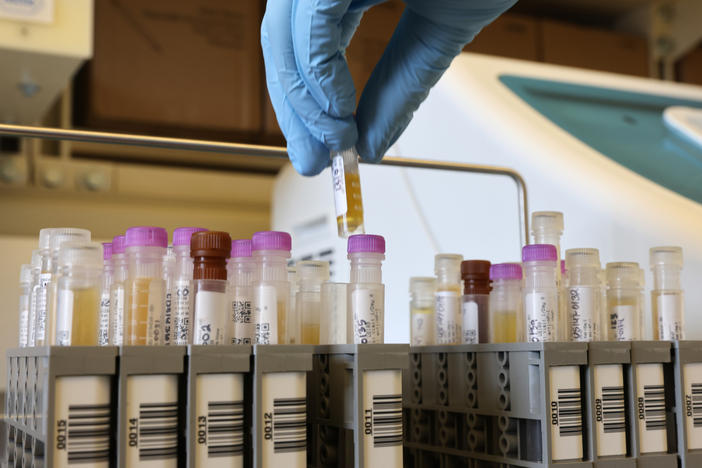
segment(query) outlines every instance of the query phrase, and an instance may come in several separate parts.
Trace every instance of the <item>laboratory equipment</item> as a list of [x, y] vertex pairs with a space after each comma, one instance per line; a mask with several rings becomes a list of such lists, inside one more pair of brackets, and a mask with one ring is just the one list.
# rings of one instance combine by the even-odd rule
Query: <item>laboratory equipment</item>
[[231, 291], [231, 323], [230, 335], [232, 339], [232, 344], [253, 344], [255, 322], [254, 324], [252, 313], [253, 291], [252, 287], [256, 273], [256, 264], [252, 256], [250, 239], [239, 239], [232, 241], [231, 257], [227, 265], [229, 286]]
[[462, 337], [462, 318], [460, 312], [460, 303], [461, 289], [460, 268], [463, 257], [458, 254], [436, 254], [434, 261], [434, 269], [437, 280], [435, 298], [435, 325], [434, 338], [435, 344], [460, 344]]
[[320, 338], [321, 334], [320, 325], [321, 314], [327, 312], [322, 310], [321, 305], [321, 285], [329, 280], [329, 262], [311, 260], [298, 262], [296, 265], [297, 277], [299, 285], [299, 290], [296, 295], [296, 309], [299, 315], [299, 319], [301, 323], [301, 333], [296, 333], [302, 338], [299, 343], [316, 345], [321, 343]]
[[359, 155], [354, 147], [340, 152], [332, 152], [331, 172], [332, 176], [336, 217], [339, 237], [346, 238], [354, 234], [362, 234], [364, 230], [364, 218], [358, 161]]
[[491, 290], [490, 271], [491, 262], [483, 260], [466, 260], [461, 263], [461, 276], [464, 287], [462, 301], [462, 344], [488, 343], [490, 339], [489, 296]]
[[491, 265], [490, 270], [490, 278], [492, 282], [492, 289], [489, 300], [491, 343], [509, 343], [525, 340], [523, 323], [522, 296], [522, 266], [518, 263], [504, 263]]
[[614, 262], [606, 264], [607, 290], [607, 310], [606, 339], [614, 341], [629, 341], [642, 339], [643, 329], [642, 274], [637, 262]]
[[19, 308], [18, 312], [19, 316], [19, 328], [18, 341], [19, 347], [26, 347], [28, 340], [28, 332], [31, 290], [32, 290], [32, 276], [31, 265], [27, 264], [23, 264], [20, 269], [19, 282]]
[[125, 251], [125, 242], [126, 238], [123, 234], [113, 237], [112, 246], [113, 278], [110, 290], [110, 345], [117, 346], [124, 344], [125, 328], [126, 321], [125, 312], [125, 283], [127, 279], [128, 271], [128, 263]]
[[37, 301], [42, 262], [42, 257], [39, 250], [37, 249], [32, 251], [31, 262], [31, 282], [30, 301], [27, 336], [27, 346], [33, 347], [35, 344], [35, 330], [37, 311]]
[[292, 243], [290, 233], [275, 231], [264, 231], [255, 233], [252, 237], [252, 254], [257, 266], [256, 279], [253, 286], [253, 305], [255, 329], [255, 344], [285, 344], [287, 339], [287, 314], [289, 305], [290, 287], [286, 264], [289, 257]]
[[171, 306], [173, 318], [173, 345], [185, 345], [193, 342], [193, 332], [191, 328], [193, 323], [193, 259], [191, 255], [191, 238], [194, 233], [207, 230], [199, 227], [180, 227], [173, 230], [173, 252], [175, 259], [171, 296]]
[[110, 295], [113, 272], [112, 255], [112, 242], [102, 243], [103, 249], [103, 260], [102, 283], [100, 297], [99, 333], [98, 338], [98, 345], [105, 346], [109, 344], [110, 329]]
[[384, 285], [382, 281], [382, 262], [385, 258], [386, 243], [384, 237], [377, 235], [356, 234], [349, 237], [347, 250], [350, 263], [349, 308], [348, 312], [352, 318], [353, 342], [357, 344], [376, 344], [384, 342], [384, 322], [385, 318]]
[[323, 312], [320, 317], [320, 344], [349, 344], [353, 342], [351, 320], [352, 318], [348, 312], [348, 283], [327, 282], [321, 285], [321, 309]]
[[566, 249], [566, 269], [564, 302], [566, 308], [567, 330], [566, 341], [591, 341], [600, 339], [600, 318], [602, 314], [601, 307], [602, 303], [601, 299], [602, 295], [600, 276], [601, 267], [598, 250], [590, 248]]
[[414, 346], [430, 345], [434, 344], [435, 310], [436, 278], [432, 277], [412, 277], [409, 281], [410, 303], [410, 344]]
[[532, 244], [524, 247], [522, 256], [524, 276], [524, 286], [523, 293], [525, 337], [527, 342], [552, 341], [558, 341], [559, 319], [559, 298], [557, 282], [558, 270], [556, 246], [549, 244]]
[[650, 249], [650, 264], [654, 280], [651, 292], [651, 301], [653, 332], [654, 339], [677, 341], [685, 339], [684, 312], [684, 303], [683, 292], [681, 288], [681, 273], [683, 265], [683, 258], [682, 247], [655, 247]]

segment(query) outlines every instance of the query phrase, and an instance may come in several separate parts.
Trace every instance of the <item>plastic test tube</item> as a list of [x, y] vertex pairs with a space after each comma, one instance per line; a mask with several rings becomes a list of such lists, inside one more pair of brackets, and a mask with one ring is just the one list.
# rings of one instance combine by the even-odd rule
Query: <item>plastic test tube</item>
[[642, 336], [642, 286], [641, 282], [642, 276], [638, 263], [630, 262], [616, 262], [606, 264], [607, 290], [607, 313], [608, 321], [606, 339], [612, 341], [625, 341], [640, 340]]
[[99, 243], [82, 241], [71, 241], [63, 244], [60, 251], [58, 261], [61, 271], [61, 276], [58, 281], [57, 290], [56, 335], [55, 344], [61, 346], [97, 346], [99, 337], [100, 324], [101, 272], [103, 268], [103, 256], [102, 247]]
[[207, 230], [199, 227], [181, 227], [173, 230], [173, 253], [175, 257], [175, 262], [173, 275], [172, 288], [169, 292], [171, 296], [171, 306], [173, 321], [173, 345], [186, 345], [192, 342], [193, 332], [192, 328], [193, 318], [193, 259], [191, 255], [191, 238], [194, 233]]
[[460, 312], [460, 300], [461, 290], [460, 267], [463, 257], [457, 254], [437, 254], [435, 258], [435, 274], [437, 278], [437, 289], [435, 297], [435, 331], [434, 336], [435, 344], [459, 344], [462, 339], [462, 318]]
[[311, 260], [298, 262], [296, 266], [299, 290], [296, 296], [296, 310], [299, 312], [301, 321], [301, 344], [320, 344], [320, 323], [321, 301], [321, 285], [329, 280], [329, 262], [325, 261], [317, 261]]
[[256, 264], [252, 256], [252, 247], [250, 239], [232, 240], [231, 257], [227, 265], [231, 302], [230, 336], [232, 344], [252, 344], [254, 336], [254, 325], [252, 314], [253, 291], [252, 287], [256, 274]]
[[411, 277], [409, 282], [410, 298], [410, 344], [414, 346], [434, 345], [434, 305], [436, 289], [436, 279], [433, 277]]
[[492, 288], [489, 305], [491, 322], [490, 327], [491, 336], [490, 341], [496, 343], [524, 341], [522, 321], [522, 266], [517, 263], [502, 263], [490, 266], [490, 278], [492, 282]]
[[125, 235], [125, 249], [128, 265], [128, 275], [125, 285], [126, 345], [158, 345], [160, 340], [160, 331], [159, 323], [163, 313], [164, 283], [162, 276], [162, 264], [168, 241], [168, 235], [165, 229], [158, 227], [141, 226], [128, 228]]
[[110, 291], [113, 273], [112, 254], [112, 242], [102, 243], [103, 251], [103, 262], [102, 283], [100, 301], [99, 325], [98, 346], [107, 346], [109, 343], [110, 329]]
[[32, 251], [31, 262], [31, 282], [29, 312], [27, 336], [27, 346], [31, 347], [35, 346], [35, 332], [37, 304], [37, 300], [39, 285], [39, 279], [41, 271], [42, 258], [38, 249]]
[[254, 295], [253, 307], [255, 319], [255, 344], [285, 344], [287, 339], [287, 310], [289, 306], [290, 285], [288, 281], [287, 264], [292, 244], [291, 237], [288, 233], [276, 231], [263, 231], [255, 233], [252, 237], [252, 256], [255, 260], [257, 265], [256, 280], [253, 287]]
[[110, 289], [110, 333], [109, 344], [113, 346], [120, 346], [124, 344], [125, 306], [125, 284], [128, 272], [128, 264], [125, 252], [125, 235], [118, 235], [113, 238], [112, 245], [112, 256], [113, 272], [112, 283]]
[[18, 341], [19, 347], [26, 347], [28, 340], [29, 308], [30, 310], [30, 299], [32, 287], [32, 276], [31, 265], [27, 264], [23, 264], [20, 269], [19, 286], [20, 286], [19, 303], [19, 334]]
[[523, 247], [522, 254], [523, 267], [525, 280], [524, 285], [524, 297], [525, 337], [528, 342], [558, 341], [559, 298], [557, 282], [558, 258], [555, 246], [548, 244], [533, 244]]
[[320, 317], [320, 344], [344, 344], [353, 342], [353, 336], [349, 337], [350, 326], [349, 326], [348, 301], [348, 283], [328, 282], [321, 285], [321, 307], [322, 313]]
[[[55, 342], [57, 299], [57, 283], [60, 272], [58, 261], [58, 257], [61, 246], [66, 242], [75, 241], [91, 241], [90, 231], [77, 228], [49, 228], [49, 256], [43, 259], [39, 293], [37, 305], [36, 346], [48, 345]], [[40, 249], [43, 249], [42, 240], [42, 229], [40, 233]]]
[[331, 169], [333, 184], [335, 208], [339, 237], [346, 238], [351, 235], [364, 233], [363, 206], [362, 201], [358, 161], [359, 157], [358, 152], [353, 148], [341, 151], [335, 151], [331, 153]]
[[683, 292], [681, 288], [681, 273], [683, 265], [683, 253], [681, 247], [655, 247], [650, 249], [650, 266], [653, 273], [654, 284], [651, 293], [651, 300], [653, 315], [654, 338], [661, 340], [685, 340], [684, 321], [684, 307]]
[[229, 308], [229, 298], [227, 292], [227, 276], [226, 261], [231, 251], [231, 239], [229, 233], [216, 231], [194, 232], [190, 242], [191, 256], [194, 262], [193, 278], [194, 304], [193, 345], [222, 345], [230, 343], [228, 316]]
[[382, 262], [385, 258], [385, 240], [382, 236], [358, 234], [350, 236], [348, 240], [347, 250], [350, 263], [349, 308], [352, 319], [353, 339], [355, 343], [384, 343], [384, 286], [382, 282]]
[[163, 326], [163, 339], [162, 344], [168, 346], [174, 344], [175, 336], [174, 316], [175, 298], [176, 289], [175, 288], [175, 277], [176, 259], [172, 244], [167, 247], [163, 260], [162, 275], [164, 283], [165, 296], [164, 301], [162, 322]]
[[[556, 246], [557, 260], [557, 283], [559, 294], [563, 290], [561, 281], [562, 275], [562, 270], [560, 266], [562, 257], [560, 244], [562, 235], [564, 230], [564, 218], [563, 213], [555, 211], [540, 211], [532, 213], [531, 230], [535, 244], [548, 244]], [[557, 331], [557, 340], [565, 340], [566, 334], [566, 323], [565, 310], [560, 306], [558, 319], [559, 327]]]
[[462, 300], [462, 344], [488, 343], [490, 338], [489, 299], [489, 294], [491, 290], [489, 273], [491, 265], [489, 261], [481, 260], [466, 260], [461, 263], [461, 275], [464, 287], [464, 294]]
[[296, 266], [290, 264], [287, 268], [287, 278], [290, 286], [289, 303], [287, 317], [287, 333], [286, 342], [292, 344], [297, 344], [301, 343], [301, 333], [302, 333], [300, 312], [298, 312], [296, 298], [299, 288]]
[[598, 249], [592, 248], [566, 249], [566, 267], [567, 275], [565, 281], [565, 304], [568, 323], [567, 332], [566, 341], [586, 342], [599, 340], [600, 334], [601, 298], [602, 297], [600, 275], [601, 267]]

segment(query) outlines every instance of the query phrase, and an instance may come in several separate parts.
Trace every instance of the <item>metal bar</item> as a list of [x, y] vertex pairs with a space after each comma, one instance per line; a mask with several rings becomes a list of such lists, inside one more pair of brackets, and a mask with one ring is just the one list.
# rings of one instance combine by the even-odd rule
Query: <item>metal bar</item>
[[[56, 128], [0, 124], [0, 135], [33, 138], [65, 140], [147, 147], [152, 147], [253, 156], [287, 158], [287, 150], [282, 147], [201, 140], [164, 137]], [[506, 176], [511, 178], [518, 187], [518, 217], [521, 228], [520, 239], [522, 245], [528, 243], [529, 235], [529, 219], [527, 190], [525, 181], [519, 173], [513, 169], [496, 166], [394, 157], [386, 156], [381, 163], [390, 166], [455, 171]]]

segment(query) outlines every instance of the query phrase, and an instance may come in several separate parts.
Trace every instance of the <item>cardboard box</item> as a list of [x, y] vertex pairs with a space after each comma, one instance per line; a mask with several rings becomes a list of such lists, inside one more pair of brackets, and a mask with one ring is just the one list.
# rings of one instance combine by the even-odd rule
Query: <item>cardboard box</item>
[[540, 39], [541, 59], [545, 62], [569, 66], [640, 76], [649, 76], [648, 45], [646, 39], [630, 34], [600, 30], [552, 20], [542, 20], [540, 24]]
[[88, 71], [83, 106], [86, 124], [100, 128], [162, 128], [200, 129], [213, 132], [260, 132], [262, 124], [263, 67], [259, 41], [259, 32], [263, 9], [259, 1], [203, 0], [102, 0], [95, 3], [95, 54]]
[[678, 61], [676, 65], [676, 70], [677, 80], [683, 82], [693, 84], [702, 85], [702, 46], [691, 51]]
[[463, 51], [535, 61], [539, 60], [538, 45], [538, 21], [532, 17], [515, 14], [504, 14], [481, 31], [470, 44], [465, 47]]

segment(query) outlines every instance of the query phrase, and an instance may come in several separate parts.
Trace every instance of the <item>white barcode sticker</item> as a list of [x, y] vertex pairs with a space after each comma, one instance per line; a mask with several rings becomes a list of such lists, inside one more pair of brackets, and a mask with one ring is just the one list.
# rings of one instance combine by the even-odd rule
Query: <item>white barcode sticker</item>
[[201, 374], [196, 377], [196, 426], [191, 433], [196, 437], [195, 466], [219, 468], [220, 467], [243, 467], [244, 427], [243, 374]]
[[583, 459], [583, 445], [582, 436], [583, 428], [581, 387], [580, 382], [580, 372], [578, 366], [555, 366], [549, 368], [550, 390], [550, 406], [551, 438], [552, 445], [551, 456], [553, 461]]
[[268, 467], [279, 466], [289, 468], [306, 467], [307, 426], [306, 409], [306, 372], [284, 372], [282, 373], [264, 373], [261, 380], [261, 393], [260, 420], [261, 424], [258, 435], [262, 439], [261, 450], [261, 466]]
[[227, 293], [219, 292], [200, 290], [196, 293], [194, 310], [195, 316], [195, 327], [193, 331], [193, 343], [197, 345], [222, 345], [228, 343], [227, 334], [227, 312], [229, 304]]
[[692, 363], [683, 365], [683, 376], [685, 397], [686, 415], [687, 450], [694, 450], [702, 448], [702, 363]]
[[252, 300], [249, 287], [234, 286], [234, 292], [231, 304], [231, 320], [232, 330], [231, 334], [232, 338], [232, 344], [251, 344], [254, 337], [254, 325], [252, 313]]
[[53, 450], [53, 466], [59, 468], [74, 466], [108, 467], [115, 454], [110, 454], [111, 419], [110, 408], [110, 376], [69, 376], [56, 378], [55, 393], [54, 440], [52, 444]]
[[348, 209], [347, 203], [346, 188], [344, 165], [343, 157], [339, 154], [332, 158], [331, 170], [333, 183], [334, 195], [335, 211], [336, 217], [342, 216], [346, 214]]
[[681, 293], [675, 294], [661, 294], [654, 298], [657, 302], [659, 339], [666, 341], [684, 340], [684, 313], [683, 298]]
[[536, 292], [525, 294], [525, 306], [527, 326], [527, 342], [557, 341], [557, 336], [556, 313], [558, 305], [558, 294], [555, 292]]
[[462, 309], [462, 343], [467, 344], [475, 344], [479, 343], [479, 329], [478, 304], [473, 301], [463, 302]]
[[459, 297], [458, 293], [451, 291], [438, 291], [435, 296], [435, 319], [436, 323], [435, 336], [436, 344], [459, 344], [462, 334], [459, 310]]
[[187, 345], [192, 312], [191, 280], [181, 280], [175, 281], [175, 293], [172, 299], [174, 311], [174, 333], [175, 337], [174, 341], [176, 345]]
[[100, 303], [99, 318], [98, 345], [101, 346], [107, 346], [109, 343], [109, 322], [110, 300], [110, 294], [108, 290], [102, 292]]
[[59, 289], [57, 296], [56, 325], [56, 344], [60, 346], [70, 346], [72, 343], [72, 330], [74, 299], [74, 292], [68, 289]]
[[178, 463], [177, 457], [178, 441], [178, 381], [176, 375], [135, 375], [127, 377], [126, 412], [126, 425], [123, 429], [122, 436], [126, 444], [126, 467], [143, 467], [176, 468]]
[[360, 424], [363, 428], [363, 445], [364, 451], [363, 466], [402, 467], [403, 463], [402, 445], [403, 441], [402, 410], [402, 371], [394, 370], [363, 371], [363, 420]]
[[383, 319], [384, 315], [384, 292], [383, 285], [357, 286], [351, 293], [351, 309], [353, 320], [354, 343], [364, 344], [367, 343], [383, 343], [384, 337]]
[[626, 442], [625, 397], [622, 365], [598, 365], [594, 367], [595, 415], [597, 446], [597, 456], [626, 455]]
[[636, 390], [639, 445], [641, 453], [658, 453], [667, 451], [667, 441], [664, 382], [663, 368], [662, 364], [650, 363], [652, 364], [637, 364]]
[[274, 285], [261, 284], [256, 289], [255, 314], [256, 318], [255, 331], [255, 342], [259, 344], [278, 344], [278, 306], [277, 290]]

